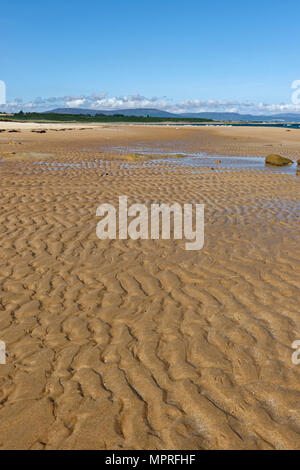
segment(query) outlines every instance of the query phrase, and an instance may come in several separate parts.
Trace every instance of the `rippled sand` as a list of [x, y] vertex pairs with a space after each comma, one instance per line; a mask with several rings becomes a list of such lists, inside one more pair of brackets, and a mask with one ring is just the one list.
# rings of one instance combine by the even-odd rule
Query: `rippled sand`
[[[82, 157], [90, 160], [91, 155], [82, 151], [82, 143], [51, 138], [22, 132], [18, 136], [23, 152], [56, 153], [56, 160], [63, 165], [49, 169], [32, 161], [5, 160], [1, 164], [0, 256], [1, 270], [0, 339], [7, 343], [7, 365], [0, 365], [0, 449], [294, 449], [300, 447], [300, 367], [292, 363], [292, 342], [300, 338], [300, 246], [299, 241], [300, 177], [243, 170], [228, 172], [206, 171], [163, 163], [146, 166], [138, 163], [132, 168], [124, 167], [117, 155], [101, 167], [81, 166]], [[205, 246], [200, 252], [185, 252], [184, 241], [99, 241], [96, 236], [96, 207], [103, 202], [116, 203], [119, 195], [128, 195], [130, 202], [150, 203], [155, 202], [205, 203]], [[151, 138], [142, 133], [139, 145]], [[0, 152], [9, 145], [0, 143]], [[251, 142], [261, 148], [262, 143]]]

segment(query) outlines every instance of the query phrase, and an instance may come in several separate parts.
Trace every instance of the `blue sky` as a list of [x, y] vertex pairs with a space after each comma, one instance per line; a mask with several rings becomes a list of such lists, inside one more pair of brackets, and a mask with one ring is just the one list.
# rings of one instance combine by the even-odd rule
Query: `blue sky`
[[13, 0], [1, 4], [0, 19], [1, 44], [0, 49], [0, 79], [6, 81], [8, 108], [44, 109], [62, 105], [92, 107], [103, 109], [138, 106], [159, 107], [176, 111], [229, 110], [272, 112], [293, 110], [291, 83], [300, 78], [300, 2], [295, 0], [255, 0], [243, 2], [234, 0], [208, 2], [199, 0], [113, 0], [107, 1], [46, 0], [42, 2], [33, 0]]

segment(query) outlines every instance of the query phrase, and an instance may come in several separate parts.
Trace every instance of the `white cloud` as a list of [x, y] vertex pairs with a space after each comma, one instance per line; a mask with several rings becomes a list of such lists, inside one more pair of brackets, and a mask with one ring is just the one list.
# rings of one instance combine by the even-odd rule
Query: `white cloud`
[[86, 100], [78, 98], [80, 99], [73, 99], [69, 101], [66, 102], [66, 106], [70, 108], [76, 108], [81, 106], [85, 104], [85, 101]]
[[90, 95], [54, 97], [46, 98], [38, 97], [30, 102], [23, 102], [21, 98], [17, 98], [13, 101], [0, 106], [1, 110], [6, 112], [31, 111], [44, 111], [56, 108], [84, 108], [96, 110], [113, 110], [139, 108], [154, 108], [175, 113], [219, 112], [238, 112], [242, 114], [267, 114], [300, 112], [300, 104], [287, 103], [275, 104], [255, 103], [247, 101], [241, 102], [237, 101], [217, 100], [201, 100], [195, 99], [176, 102], [165, 97], [146, 97], [139, 94], [125, 96], [111, 97], [104, 93]]

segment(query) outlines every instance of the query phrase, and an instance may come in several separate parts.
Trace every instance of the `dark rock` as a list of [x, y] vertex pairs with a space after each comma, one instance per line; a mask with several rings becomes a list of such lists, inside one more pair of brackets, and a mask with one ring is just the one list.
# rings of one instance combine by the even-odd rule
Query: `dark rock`
[[284, 166], [293, 164], [293, 161], [290, 159], [283, 157], [279, 155], [273, 154], [271, 154], [266, 157], [266, 164], [278, 166]]

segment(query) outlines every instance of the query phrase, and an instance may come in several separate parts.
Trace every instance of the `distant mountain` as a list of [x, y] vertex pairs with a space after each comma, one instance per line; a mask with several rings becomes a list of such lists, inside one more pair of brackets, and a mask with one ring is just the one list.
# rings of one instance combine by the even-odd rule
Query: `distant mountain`
[[243, 121], [252, 122], [258, 121], [271, 122], [300, 122], [300, 114], [292, 114], [264, 115], [257, 115], [222, 112], [212, 112], [190, 113], [186, 113], [176, 114], [156, 109], [148, 108], [123, 109], [109, 110], [100, 110], [76, 108], [60, 108], [49, 111], [45, 113], [67, 114], [88, 114], [92, 116], [99, 114], [107, 115], [109, 116], [117, 114], [127, 116], [145, 116], [154, 117], [177, 118], [212, 119], [218, 121], [232, 121], [245, 122]]
[[155, 117], [177, 117], [177, 115], [168, 112], [150, 108], [121, 109], [115, 110], [96, 110], [77, 108], [59, 108], [50, 111], [46, 111], [46, 113], [67, 114], [90, 114], [92, 117], [98, 114], [107, 115], [114, 115], [118, 114], [126, 116], [143, 116], [148, 117], [146, 116]]
[[278, 121], [279, 122], [300, 122], [300, 114], [290, 114], [268, 115], [258, 115], [244, 114], [224, 112], [202, 112], [200, 113], [187, 113], [181, 114], [182, 117], [191, 118], [201, 118], [212, 119], [218, 121], [242, 121], [253, 122], [257, 121], [272, 122]]
[[238, 113], [222, 112], [203, 112], [199, 113], [184, 113], [180, 116], [190, 118], [204, 118], [211, 119], [219, 121], [225, 121], [223, 120], [230, 121], [250, 121], [265, 120], [266, 116], [257, 116], [248, 114], [242, 115]]

